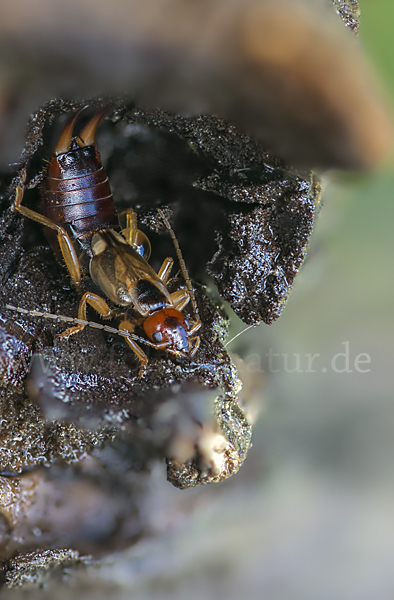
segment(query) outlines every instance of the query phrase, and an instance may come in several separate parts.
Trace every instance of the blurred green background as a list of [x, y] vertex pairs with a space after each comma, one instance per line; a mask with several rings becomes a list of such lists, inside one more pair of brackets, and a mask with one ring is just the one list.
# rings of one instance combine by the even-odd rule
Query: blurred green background
[[391, 96], [392, 103], [394, 96], [394, 74], [393, 51], [393, 34], [394, 12], [394, 4], [389, 0], [359, 0], [359, 4], [361, 12], [361, 25], [359, 34], [367, 54], [370, 56], [372, 63], [383, 82], [386, 89]]

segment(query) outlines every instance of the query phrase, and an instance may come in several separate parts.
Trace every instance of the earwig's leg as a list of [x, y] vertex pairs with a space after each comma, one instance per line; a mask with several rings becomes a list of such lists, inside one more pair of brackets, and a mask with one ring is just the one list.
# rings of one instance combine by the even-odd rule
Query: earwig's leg
[[[99, 296], [93, 293], [87, 292], [82, 297], [79, 305], [78, 314], [78, 318], [85, 321], [87, 320], [86, 311], [86, 305], [88, 304], [94, 308], [102, 317], [108, 317], [111, 313], [108, 304]], [[68, 329], [62, 333], [59, 337], [67, 338], [76, 333], [83, 330], [85, 326], [84, 324], [79, 324], [75, 326]]]
[[165, 285], [167, 283], [174, 263], [174, 260], [170, 257], [169, 257], [164, 260], [162, 265], [158, 273], [158, 276], [162, 281]]
[[191, 335], [201, 328], [202, 323], [201, 322], [198, 318], [197, 320], [194, 324], [188, 331], [189, 335]]
[[46, 217], [26, 207], [21, 205], [24, 193], [24, 184], [26, 176], [26, 172], [24, 169], [22, 176], [22, 181], [18, 183], [14, 205], [15, 209], [24, 216], [45, 226], [58, 232], [58, 241], [60, 249], [66, 264], [66, 266], [74, 283], [79, 284], [81, 281], [81, 274], [79, 262], [71, 240], [66, 231], [61, 226], [56, 224]]
[[[180, 290], [171, 294], [171, 298], [175, 308], [181, 312], [186, 305], [187, 305], [190, 300], [190, 294], [188, 290]], [[196, 332], [200, 328], [202, 324], [199, 318], [197, 318], [192, 327], [188, 331], [188, 335], [191, 335]], [[199, 345], [199, 341], [198, 340], [198, 345], [194, 352], [196, 351]], [[192, 340], [196, 339], [200, 338], [192, 338]]]
[[200, 337], [198, 336], [196, 336], [190, 339], [190, 344], [194, 343], [194, 347], [191, 351], [189, 355], [192, 357], [195, 355], [200, 345]]
[[181, 289], [171, 294], [171, 299], [175, 309], [176, 309], [181, 312], [186, 305], [187, 305], [190, 300], [190, 295], [189, 291], [185, 289]]
[[118, 220], [120, 225], [122, 229], [122, 234], [130, 245], [134, 247], [136, 232], [138, 231], [137, 224], [137, 219], [136, 212], [132, 209], [127, 209], [119, 214]]
[[118, 328], [119, 330], [128, 332], [129, 334], [133, 333], [135, 329], [135, 325], [131, 322], [128, 320], [124, 320], [119, 324]]
[[[146, 371], [148, 363], [148, 359], [146, 355], [143, 351], [133, 339], [126, 337], [125, 336], [125, 340], [129, 346], [137, 356], [140, 361], [140, 367], [138, 375], [138, 379], [142, 378]], [[126, 331], [129, 333], [133, 333], [134, 329], [134, 325], [129, 321], [125, 320], [120, 323], [119, 328], [120, 331]]]
[[131, 246], [142, 256], [148, 261], [151, 253], [151, 245], [147, 236], [137, 228], [137, 219], [136, 212], [132, 209], [127, 209], [118, 216], [120, 226], [122, 229], [122, 235]]

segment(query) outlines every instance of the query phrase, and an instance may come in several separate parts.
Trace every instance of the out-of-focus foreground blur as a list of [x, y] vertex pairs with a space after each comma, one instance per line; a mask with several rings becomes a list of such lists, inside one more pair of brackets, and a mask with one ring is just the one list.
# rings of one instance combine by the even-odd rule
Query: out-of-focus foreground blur
[[[242, 354], [249, 371], [266, 379], [261, 415], [254, 428], [253, 447], [238, 475], [218, 485], [187, 491], [174, 490], [165, 480], [164, 469], [156, 468], [151, 481], [156, 505], [146, 508], [155, 515], [152, 526], [156, 539], [145, 541], [121, 556], [111, 556], [100, 565], [74, 575], [56, 591], [56, 598], [68, 598], [77, 593], [79, 598], [187, 599], [304, 600], [365, 600], [394, 597], [394, 477], [391, 458], [394, 454], [393, 331], [392, 301], [394, 290], [392, 263], [394, 208], [392, 197], [394, 172], [391, 163], [368, 175], [330, 174], [325, 183], [323, 203], [307, 259], [297, 278], [283, 315], [275, 324], [251, 329], [233, 342], [233, 350]], [[26, 43], [22, 41], [30, 24], [36, 28], [33, 1], [27, 14], [5, 14], [0, 89], [2, 139], [0, 145], [2, 164], [15, 161], [23, 144], [23, 123], [49, 92], [65, 95], [81, 78], [66, 67], [56, 91], [46, 84], [40, 45], [31, 45], [29, 69], [37, 69], [24, 89], [18, 52], [25, 57]], [[361, 11], [359, 41], [392, 100], [394, 92], [393, 41], [394, 8], [390, 0], [359, 0]], [[86, 28], [88, 61], [81, 61], [80, 70], [93, 69], [91, 88], [88, 80], [81, 94], [100, 91], [93, 49], [94, 25], [100, 28], [104, 4], [84, 2], [85, 20], [76, 24], [76, 31]], [[73, 49], [66, 28], [64, 38], [57, 40], [63, 64], [68, 65], [66, 54], [84, 51], [83, 38], [78, 35]], [[388, 142], [379, 137], [369, 154], [354, 156], [353, 163], [374, 162], [374, 158]], [[45, 590], [3, 592], [5, 598], [45, 598]], [[334, 164], [338, 157], [335, 139], [328, 157], [318, 149], [317, 166]], [[121, 29], [122, 45], [116, 46], [117, 64], [127, 64], [126, 31]], [[161, 508], [172, 503], [185, 509], [181, 520]], [[301, 163], [310, 159], [312, 151], [304, 139]], [[8, 45], [8, 39], [20, 36], [20, 47]], [[283, 145], [279, 144], [292, 157], [295, 144]], [[41, 27], [51, 26], [50, 11], [47, 22], [40, 14]], [[233, 322], [234, 334], [243, 329], [243, 323]], [[73, 23], [65, 20], [64, 27], [71, 28]], [[387, 117], [377, 114], [379, 124]], [[48, 54], [48, 69], [54, 67]], [[102, 65], [104, 75], [110, 67]]]

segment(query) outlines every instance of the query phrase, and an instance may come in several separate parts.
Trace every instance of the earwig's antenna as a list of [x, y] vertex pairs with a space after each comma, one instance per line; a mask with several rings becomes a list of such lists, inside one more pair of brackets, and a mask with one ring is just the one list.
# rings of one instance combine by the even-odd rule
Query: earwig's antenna
[[199, 314], [197, 304], [195, 298], [194, 292], [187, 269], [186, 265], [184, 261], [180, 247], [178, 241], [172, 228], [163, 210], [158, 208], [158, 212], [168, 230], [169, 230], [175, 249], [179, 263], [181, 267], [182, 273], [186, 283], [190, 296], [194, 312], [197, 319], [199, 322]]
[[224, 345], [225, 348], [237, 338], [247, 331], [248, 330], [254, 327], [255, 327], [255, 325], [251, 325], [245, 328], [231, 339]]
[[125, 338], [130, 338], [157, 349], [157, 345], [150, 341], [135, 334], [98, 323], [61, 315], [57, 315], [52, 313], [35, 310], [28, 310], [8, 304], [6, 304], [5, 308], [12, 311], [34, 317], [45, 318], [53, 320], [63, 321], [76, 324], [81, 324], [96, 329], [100, 329], [110, 333], [118, 335]]

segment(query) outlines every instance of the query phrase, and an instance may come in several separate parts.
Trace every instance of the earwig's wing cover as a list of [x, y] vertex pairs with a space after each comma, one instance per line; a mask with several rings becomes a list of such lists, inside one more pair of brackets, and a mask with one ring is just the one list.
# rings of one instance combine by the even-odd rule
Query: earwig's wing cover
[[90, 264], [90, 273], [93, 280], [114, 304], [127, 307], [131, 302], [135, 306], [138, 302], [138, 297], [135, 291], [136, 286], [140, 280], [149, 281], [167, 301], [171, 302], [169, 294], [162, 282], [149, 264], [131, 247], [125, 244], [106, 248], [104, 251], [94, 256]]

